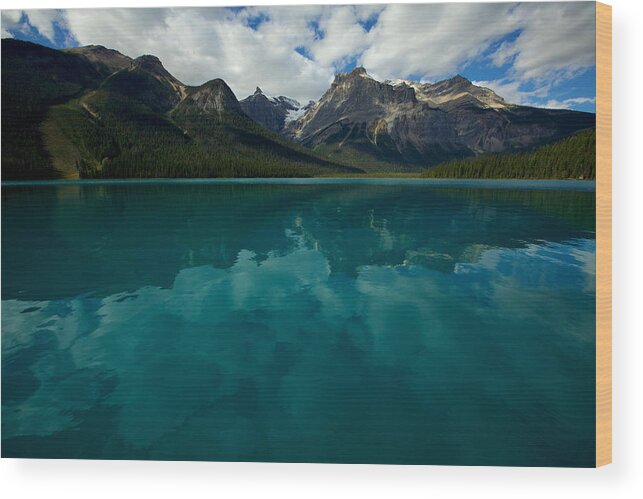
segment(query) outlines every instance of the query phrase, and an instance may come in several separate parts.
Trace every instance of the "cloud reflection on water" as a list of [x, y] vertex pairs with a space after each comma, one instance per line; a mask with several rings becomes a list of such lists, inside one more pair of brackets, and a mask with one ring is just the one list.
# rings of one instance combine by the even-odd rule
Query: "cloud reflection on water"
[[[300, 238], [289, 253], [269, 253], [259, 258], [252, 251], [240, 250], [233, 265], [226, 269], [203, 265], [180, 269], [170, 287], [149, 286], [100, 298], [86, 295], [51, 301], [6, 300], [2, 301], [3, 363], [3, 439], [21, 436], [55, 437], [58, 432], [73, 429], [99, 405], [117, 408], [111, 415], [112, 445], [133, 457], [298, 460], [357, 460], [429, 462], [466, 460], [484, 450], [489, 434], [514, 447], [515, 459], [542, 463], [567, 445], [579, 450], [560, 457], [563, 462], [584, 462], [584, 449], [592, 447], [592, 434], [582, 431], [592, 422], [592, 351], [595, 241], [583, 239], [517, 248], [484, 249], [469, 263], [458, 263], [450, 274], [416, 264], [360, 266], [355, 276], [331, 272], [331, 265], [322, 251], [309, 248]], [[475, 424], [484, 425], [488, 435], [475, 434]], [[502, 453], [485, 455], [488, 461], [502, 460]], [[568, 376], [571, 364], [584, 376]], [[557, 448], [542, 447], [556, 436]], [[402, 442], [403, 455], [393, 441]]]

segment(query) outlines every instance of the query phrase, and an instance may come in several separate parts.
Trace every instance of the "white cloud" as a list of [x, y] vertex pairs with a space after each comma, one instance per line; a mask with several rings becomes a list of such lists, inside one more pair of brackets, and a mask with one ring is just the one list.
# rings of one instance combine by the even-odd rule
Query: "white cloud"
[[375, 11], [360, 10], [353, 6], [339, 6], [332, 8], [327, 8], [319, 21], [319, 27], [324, 33], [324, 39], [311, 41], [308, 45], [310, 51], [317, 63], [325, 66], [334, 65], [342, 66], [349, 62], [355, 55], [360, 54], [368, 48], [371, 37], [359, 22], [368, 19]]
[[265, 12], [254, 9], [237, 13], [222, 9], [108, 9], [98, 14], [90, 10], [70, 10], [65, 14], [69, 28], [81, 45], [93, 43], [114, 48], [134, 58], [145, 53], [157, 55], [169, 71], [186, 84], [197, 85], [214, 78], [223, 78], [231, 87], [239, 99], [251, 94], [258, 85], [271, 94], [284, 94], [302, 101], [321, 94], [332, 79], [334, 67], [317, 64], [295, 51], [296, 47], [305, 45], [315, 34], [307, 22], [320, 10], [315, 8], [300, 11], [280, 8], [271, 13], [271, 19], [262, 23], [254, 31], [247, 23], [249, 17]]
[[[372, 43], [362, 56], [362, 63], [377, 76], [385, 78], [403, 78], [416, 75], [427, 81], [450, 75], [466, 67], [468, 63], [485, 57], [490, 49], [489, 59], [497, 66], [510, 65], [503, 79], [493, 82], [483, 82], [510, 102], [535, 105], [535, 99], [545, 97], [554, 85], [561, 83], [595, 64], [595, 15], [594, 4], [590, 2], [568, 2], [564, 3], [486, 4], [473, 4], [389, 5], [380, 16], [378, 24], [371, 32]], [[516, 39], [502, 42], [495, 50], [492, 44], [513, 33]], [[527, 92], [520, 89], [529, 82], [537, 89]]]
[[22, 11], [18, 10], [2, 10], [0, 18], [1, 20], [1, 34], [2, 38], [8, 37], [12, 37], [12, 34], [8, 31], [11, 29], [20, 29], [21, 25], [20, 21], [22, 16]]
[[595, 4], [591, 2], [566, 2], [564, 3], [532, 3], [520, 4], [513, 12], [516, 23], [522, 30], [515, 42], [505, 44], [501, 49], [501, 60], [513, 59], [512, 71], [523, 80], [556, 79], [568, 77], [580, 70], [595, 64]]
[[507, 102], [515, 104], [530, 106], [537, 106], [541, 105], [542, 99], [546, 99], [552, 87], [548, 84], [542, 84], [530, 90], [521, 90], [522, 82], [516, 79], [502, 79], [504, 80], [484, 81], [474, 81], [473, 84], [483, 87], [489, 88], [499, 95], [503, 97]]
[[570, 109], [580, 104], [595, 103], [597, 99], [593, 98], [579, 97], [581, 98], [573, 98], [561, 100], [552, 99], [547, 102], [544, 107], [555, 109]]
[[369, 33], [370, 45], [362, 57], [362, 63], [371, 72], [381, 78], [405, 78], [411, 75], [420, 75], [425, 79], [433, 79], [454, 73], [483, 52], [490, 44], [512, 30], [515, 24], [511, 15], [512, 4], [494, 3], [492, 4], [428, 4], [424, 5], [402, 4], [389, 4], [379, 17], [378, 23]]
[[[564, 3], [526, 3], [518, 5], [511, 14], [519, 33], [513, 41], [502, 43], [490, 56], [493, 63], [497, 66], [510, 65], [505, 77], [499, 80], [479, 83], [491, 88], [510, 102], [526, 105], [542, 105], [543, 99], [547, 99], [553, 88], [580, 74], [595, 64], [595, 5], [591, 2], [566, 2]], [[572, 108], [579, 104], [596, 102], [594, 98], [581, 97], [562, 100], [550, 99], [543, 106], [555, 108]], [[532, 90], [525, 90], [528, 83]]]
[[[16, 30], [26, 34], [33, 30], [37, 31], [42, 36], [51, 42], [54, 42], [56, 37], [56, 26], [62, 29], [66, 28], [66, 24], [63, 15], [63, 11], [54, 9], [41, 9], [24, 11], [16, 10], [2, 11], [2, 37], [13, 37], [12, 33], [8, 30]], [[23, 22], [23, 13], [26, 19]], [[68, 39], [67, 42], [71, 43], [72, 40]]]
[[42, 10], [33, 10], [25, 11], [30, 25], [39, 31], [39, 33], [50, 41], [54, 41], [55, 35], [55, 30], [54, 25], [56, 24], [65, 25], [62, 16], [61, 11], [50, 9], [44, 9]]
[[[520, 91], [526, 82], [538, 88], [546, 100], [550, 89], [594, 64], [594, 4], [590, 2], [511, 4], [506, 3], [405, 4], [348, 6], [253, 7], [239, 11], [217, 8], [120, 9], [76, 9], [64, 11], [26, 11], [30, 25], [47, 38], [53, 39], [55, 22], [65, 27], [80, 44], [102, 44], [134, 57], [147, 53], [157, 55], [171, 73], [187, 84], [196, 85], [217, 77], [223, 78], [240, 99], [252, 93], [257, 85], [272, 95], [287, 95], [303, 102], [317, 98], [326, 90], [336, 71], [355, 59], [377, 78], [407, 78], [413, 75], [427, 81], [449, 76], [467, 67], [470, 62], [482, 60], [500, 66], [508, 65], [503, 78], [488, 85], [508, 100], [520, 103], [533, 101], [533, 94]], [[2, 11], [3, 37], [8, 28], [19, 28], [20, 11]], [[368, 32], [363, 25], [367, 19], [378, 20]], [[510, 33], [514, 33], [512, 39], [495, 46]]]

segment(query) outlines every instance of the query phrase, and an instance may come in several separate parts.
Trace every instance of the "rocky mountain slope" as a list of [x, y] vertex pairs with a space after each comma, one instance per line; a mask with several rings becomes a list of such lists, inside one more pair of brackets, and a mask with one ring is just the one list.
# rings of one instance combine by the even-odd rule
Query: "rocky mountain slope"
[[328, 91], [303, 116], [287, 125], [284, 135], [332, 158], [372, 169], [411, 169], [429, 166], [448, 160], [493, 152], [517, 151], [560, 139], [577, 131], [595, 126], [595, 115], [576, 111], [541, 109], [509, 104], [491, 90], [474, 85], [464, 77], [459, 76], [433, 84], [425, 84], [403, 80], [379, 82], [368, 75], [364, 68], [357, 68], [350, 73], [339, 73]]
[[244, 112], [252, 119], [266, 128], [274, 132], [282, 132], [286, 124], [302, 114], [306, 111], [299, 102], [284, 96], [272, 97], [266, 96], [258, 86], [254, 94], [240, 101], [240, 104]]
[[377, 81], [362, 68], [339, 74], [320, 100], [303, 106], [289, 97], [268, 97], [258, 87], [253, 95], [239, 101], [223, 79], [213, 79], [199, 86], [187, 86], [168, 72], [156, 56], [146, 55], [133, 59], [101, 45], [57, 50], [26, 42], [2, 39], [2, 178], [7, 179], [114, 177], [302, 176], [365, 171], [417, 171], [447, 161], [487, 154], [529, 150], [595, 126], [595, 114], [564, 110], [541, 109], [510, 104], [488, 88], [479, 87], [460, 75], [431, 85], [407, 80]]
[[300, 176], [361, 171], [329, 160], [258, 125], [245, 114], [234, 94], [223, 80], [215, 79], [197, 87], [187, 86], [170, 74], [157, 57], [145, 55], [133, 60], [115, 51], [96, 46], [60, 51], [17, 40], [2, 39], [2, 179], [170, 177]]
[[124, 55], [117, 51], [100, 45], [90, 45], [88, 46], [65, 49], [62, 52], [74, 55], [78, 55], [85, 59], [102, 75], [106, 77], [119, 70], [129, 68], [132, 64], [133, 60], [129, 57]]

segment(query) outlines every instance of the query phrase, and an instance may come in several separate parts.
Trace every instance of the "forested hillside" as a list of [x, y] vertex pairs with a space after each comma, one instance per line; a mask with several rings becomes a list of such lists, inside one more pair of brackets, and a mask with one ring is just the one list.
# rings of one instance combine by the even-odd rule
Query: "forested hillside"
[[492, 178], [501, 179], [505, 178], [528, 179], [595, 179], [596, 173], [596, 136], [594, 128], [571, 136], [556, 143], [542, 146], [532, 151], [518, 153], [490, 154], [466, 159], [447, 162], [429, 169], [423, 173], [422, 177], [435, 178]]
[[63, 174], [55, 170], [50, 155], [46, 149], [41, 128], [50, 107], [78, 96], [87, 90], [98, 87], [101, 77], [89, 62], [80, 57], [26, 42], [22, 42], [10, 39], [2, 39], [2, 70], [2, 179], [58, 178]]
[[[284, 128], [281, 135], [250, 118], [225, 81], [216, 78], [196, 87], [184, 84], [167, 71], [157, 57], [146, 54], [135, 59], [97, 45], [57, 51], [30, 42], [2, 39], [2, 179], [7, 180], [78, 178], [294, 177], [418, 172], [435, 163], [451, 160], [426, 171], [423, 176], [450, 178], [595, 178], [595, 133], [577, 131], [595, 126], [595, 115], [573, 111], [530, 108], [509, 104], [492, 92], [459, 76], [433, 85], [405, 82], [401, 84], [375, 81], [362, 67], [340, 75], [318, 102], [307, 105], [305, 114]], [[530, 151], [484, 155], [484, 150], [525, 150]], [[276, 105], [289, 99], [282, 97], [265, 101]], [[557, 140], [561, 141], [534, 150], [530, 148]]]
[[64, 52], [21, 41], [2, 39], [2, 179], [7, 180], [70, 178], [296, 177], [362, 171], [329, 160], [260, 126], [245, 115], [232, 92], [222, 80], [213, 80], [199, 87], [187, 87], [170, 75], [155, 57], [145, 56], [132, 61], [128, 68], [114, 67], [115, 71], [105, 78], [108, 66], [95, 57], [101, 54], [93, 51], [91, 59], [84, 57], [82, 51]]

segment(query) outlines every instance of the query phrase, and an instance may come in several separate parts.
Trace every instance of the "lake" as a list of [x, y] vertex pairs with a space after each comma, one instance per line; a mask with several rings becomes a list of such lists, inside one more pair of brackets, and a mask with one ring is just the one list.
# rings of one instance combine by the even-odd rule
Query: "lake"
[[567, 181], [457, 181], [378, 179], [282, 179], [4, 183], [2, 189], [2, 456], [76, 458], [543, 466], [595, 466], [595, 183]]

